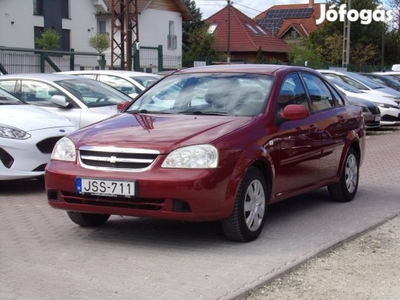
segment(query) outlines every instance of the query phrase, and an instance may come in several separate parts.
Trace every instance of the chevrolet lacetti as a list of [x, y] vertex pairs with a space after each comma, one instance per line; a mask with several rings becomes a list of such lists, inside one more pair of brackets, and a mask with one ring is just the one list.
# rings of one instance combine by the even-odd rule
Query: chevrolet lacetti
[[45, 173], [45, 183], [48, 202], [54, 208], [66, 210], [70, 219], [78, 225], [91, 227], [103, 225], [111, 215], [117, 215], [197, 222], [220, 221], [226, 238], [243, 242], [255, 240], [260, 234], [266, 219], [267, 205], [326, 186], [333, 201], [350, 202], [356, 195], [359, 179], [359, 169], [363, 161], [365, 145], [365, 127], [361, 109], [352, 105], [317, 71], [304, 67], [247, 64], [197, 67], [180, 70], [165, 77], [148, 89], [116, 115], [68, 135], [57, 143]]

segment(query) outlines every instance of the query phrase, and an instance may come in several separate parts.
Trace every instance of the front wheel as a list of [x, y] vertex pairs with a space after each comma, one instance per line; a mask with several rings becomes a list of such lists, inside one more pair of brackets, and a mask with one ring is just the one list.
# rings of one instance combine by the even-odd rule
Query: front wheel
[[358, 188], [359, 176], [359, 157], [354, 148], [351, 148], [347, 155], [339, 183], [327, 187], [331, 198], [335, 201], [340, 202], [348, 202], [352, 200], [355, 196]]
[[68, 211], [67, 213], [69, 217], [74, 223], [83, 227], [95, 227], [99, 226], [103, 224], [109, 219], [110, 215], [104, 214], [99, 214], [83, 213]]
[[222, 226], [225, 236], [229, 239], [241, 242], [249, 242], [255, 240], [260, 234], [263, 228], [267, 207], [269, 200], [269, 190], [261, 171], [254, 167], [251, 167], [246, 173], [240, 184], [237, 194], [236, 194], [234, 207], [232, 215], [227, 219], [222, 221]]

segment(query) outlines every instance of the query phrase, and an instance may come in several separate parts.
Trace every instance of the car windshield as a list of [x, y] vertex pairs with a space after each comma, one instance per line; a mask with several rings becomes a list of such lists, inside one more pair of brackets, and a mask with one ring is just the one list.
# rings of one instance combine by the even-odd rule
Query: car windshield
[[383, 88], [383, 86], [378, 84], [371, 79], [368, 78], [362, 75], [355, 73], [351, 73], [351, 72], [347, 74], [351, 77], [352, 77], [372, 89], [378, 89]]
[[143, 86], [147, 88], [159, 80], [160, 77], [161, 79], [161, 75], [158, 79], [158, 77], [150, 76], [131, 76], [132, 79], [136, 81]]
[[337, 80], [331, 77], [327, 76], [330, 81], [338, 87], [344, 90], [345, 91], [353, 93], [364, 93], [351, 85], [339, 80]]
[[126, 111], [132, 112], [178, 114], [230, 115], [253, 116], [260, 114], [264, 109], [274, 82], [274, 77], [266, 75], [242, 74], [224, 73], [220, 74], [198, 73], [191, 74], [176, 74], [165, 78], [150, 88], [129, 107]]
[[116, 105], [125, 101], [130, 101], [131, 98], [111, 87], [103, 83], [92, 80], [81, 78], [77, 79], [59, 80], [56, 82], [75, 96], [89, 107], [94, 107]]
[[27, 104], [17, 98], [11, 94], [0, 88], [0, 105], [12, 105]]

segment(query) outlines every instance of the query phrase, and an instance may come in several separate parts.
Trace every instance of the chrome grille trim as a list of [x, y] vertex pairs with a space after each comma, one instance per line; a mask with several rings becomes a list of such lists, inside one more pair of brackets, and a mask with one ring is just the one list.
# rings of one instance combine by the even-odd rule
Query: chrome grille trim
[[105, 170], [127, 172], [141, 172], [149, 169], [160, 153], [158, 150], [131, 148], [101, 147], [91, 146], [83, 146], [79, 148], [79, 161], [82, 167], [89, 169], [100, 170]]

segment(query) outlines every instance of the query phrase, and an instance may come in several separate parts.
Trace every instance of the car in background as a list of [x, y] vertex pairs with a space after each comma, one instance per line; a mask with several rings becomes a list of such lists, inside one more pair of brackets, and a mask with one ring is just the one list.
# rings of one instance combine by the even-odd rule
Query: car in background
[[66, 71], [56, 73], [58, 74], [66, 74], [77, 75], [96, 80], [105, 83], [130, 96], [133, 98], [140, 94], [144, 89], [149, 87], [161, 78], [163, 77], [160, 75], [149, 73], [133, 71], [117, 70], [77, 70], [75, 71]]
[[78, 128], [65, 118], [24, 102], [5, 91], [0, 88], [0, 181], [11, 180], [34, 178], [43, 176], [46, 164], [49, 162], [51, 153], [56, 142], [67, 134], [71, 133]]
[[400, 81], [393, 78], [389, 76], [380, 74], [372, 73], [359, 73], [359, 74], [371, 79], [379, 84], [387, 86], [394, 89], [398, 91], [400, 91]]
[[[377, 98], [377, 97], [359, 90], [348, 84], [342, 81], [326, 76], [332, 84], [333, 84], [344, 94], [351, 104], [358, 106], [362, 109], [365, 123], [367, 129], [378, 129], [381, 125], [381, 121], [382, 117], [380, 109], [378, 105], [382, 105], [382, 103], [376, 103], [375, 101]], [[391, 101], [389, 100], [383, 99], [386, 101]], [[385, 114], [385, 119], [387, 117]], [[382, 109], [385, 111], [385, 108]], [[370, 101], [373, 99], [374, 101]], [[395, 102], [392, 103], [395, 104]]]
[[376, 95], [385, 97], [394, 101], [400, 104], [400, 92], [393, 89], [389, 87], [379, 84], [368, 78], [357, 73], [323, 69], [325, 70], [316, 70], [321, 73], [342, 81], [347, 83], [360, 90]]
[[393, 79], [400, 82], [400, 71], [386, 71], [384, 72], [373, 72], [373, 74], [384, 75]]
[[400, 105], [394, 101], [389, 98], [380, 96], [357, 89], [350, 85], [344, 82], [328, 76], [326, 77], [333, 83], [349, 98], [349, 97], [361, 99], [373, 102], [379, 107], [380, 115], [381, 115], [380, 122], [381, 125], [386, 125], [391, 126], [400, 124]]
[[257, 239], [266, 220], [267, 205], [325, 186], [332, 200], [340, 202], [351, 201], [356, 195], [359, 179], [359, 170], [364, 157], [366, 131], [361, 109], [348, 103], [345, 97], [319, 73], [307, 67], [244, 64], [240, 65], [218, 65], [183, 69], [163, 78], [141, 94], [119, 114], [71, 134], [59, 141], [52, 154], [51, 162], [47, 165], [45, 177], [46, 195], [50, 206], [67, 211], [69, 218], [80, 226], [93, 227], [103, 225], [111, 215], [120, 215], [197, 222], [220, 221], [226, 237], [235, 241], [248, 242]]
[[119, 108], [127, 102], [131, 101], [132, 98], [121, 92], [103, 83], [81, 77], [70, 75], [35, 73], [23, 74], [4, 75], [0, 77], [0, 87], [22, 100], [45, 109], [49, 111], [66, 117], [79, 127], [83, 127], [107, 118], [119, 112]]

